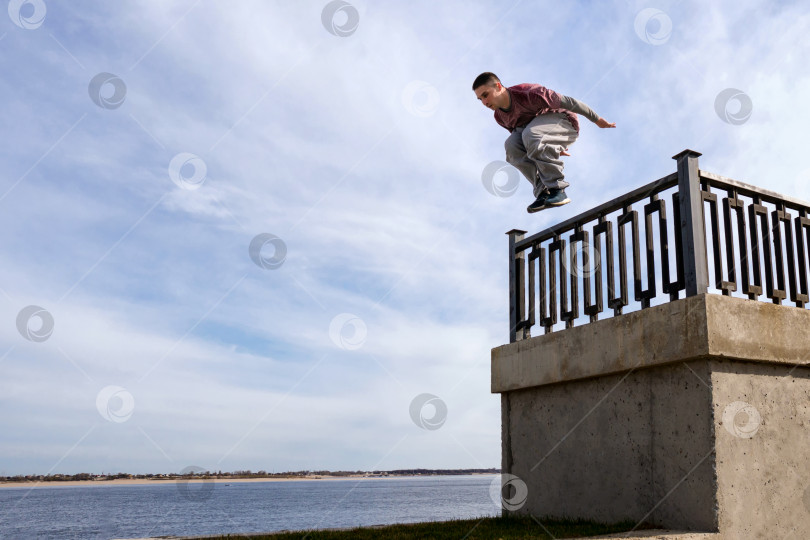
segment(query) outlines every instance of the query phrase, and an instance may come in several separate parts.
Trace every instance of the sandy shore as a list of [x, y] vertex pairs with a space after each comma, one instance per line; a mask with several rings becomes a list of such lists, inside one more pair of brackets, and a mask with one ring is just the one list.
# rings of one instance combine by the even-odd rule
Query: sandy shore
[[[29, 487], [58, 487], [131, 485], [175, 485], [179, 479], [115, 479], [112, 480], [53, 481], [31, 482], [0, 482], [0, 488]], [[355, 475], [353, 476], [316, 476], [281, 478], [227, 478], [199, 479], [187, 480], [194, 483], [209, 482], [224, 484], [247, 482], [277, 482], [323, 480], [339, 480], [343, 479], [352, 480], [366, 479], [370, 480], [422, 477], [426, 476], [407, 476], [367, 477]], [[492, 475], [496, 473], [471, 473], [471, 475]]]
[[[177, 483], [179, 479], [114, 479], [109, 480], [54, 481], [30, 482], [0, 482], [0, 488], [27, 487], [94, 486], [133, 485], [173, 485]], [[187, 480], [195, 483], [208, 482], [212, 481], [216, 483], [225, 484], [243, 482], [273, 482], [296, 481], [319, 480], [338, 480], [342, 478], [353, 479], [359, 479], [364, 477], [318, 477], [314, 476], [312, 477], [276, 478], [242, 478], [228, 479], [220, 478]]]

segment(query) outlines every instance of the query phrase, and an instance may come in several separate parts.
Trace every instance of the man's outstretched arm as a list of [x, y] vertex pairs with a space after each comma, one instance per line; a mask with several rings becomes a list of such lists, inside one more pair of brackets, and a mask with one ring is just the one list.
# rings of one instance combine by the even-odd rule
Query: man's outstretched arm
[[614, 128], [616, 127], [615, 123], [609, 123], [594, 112], [589, 106], [574, 98], [560, 94], [560, 99], [561, 107], [568, 110], [586, 117], [587, 118], [601, 128]]

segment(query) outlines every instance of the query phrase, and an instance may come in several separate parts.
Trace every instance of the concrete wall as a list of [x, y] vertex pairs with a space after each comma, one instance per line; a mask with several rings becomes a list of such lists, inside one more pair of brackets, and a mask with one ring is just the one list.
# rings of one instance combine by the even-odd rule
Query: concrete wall
[[[516, 513], [561, 517], [586, 517], [604, 522], [617, 522], [627, 519], [687, 530], [716, 530], [717, 518], [714, 507], [714, 469], [711, 391], [682, 364], [597, 378], [510, 392], [505, 395], [506, 409], [504, 431], [512, 443], [503, 458], [503, 468], [526, 483], [529, 492], [526, 504]], [[691, 368], [707, 379], [709, 375], [705, 361], [691, 364]]]
[[[712, 363], [711, 379], [716, 430], [716, 445], [720, 530], [729, 538], [810, 539], [810, 368], [722, 361]], [[754, 408], [742, 407], [734, 403], [745, 403]]]
[[503, 346], [492, 350], [492, 389], [502, 394], [503, 444], [503, 470], [524, 481], [529, 493], [515, 513], [615, 521], [630, 518], [664, 527], [701, 531], [720, 531], [724, 538], [810, 538], [810, 370], [806, 366], [810, 360], [810, 311], [714, 295], [702, 295]]

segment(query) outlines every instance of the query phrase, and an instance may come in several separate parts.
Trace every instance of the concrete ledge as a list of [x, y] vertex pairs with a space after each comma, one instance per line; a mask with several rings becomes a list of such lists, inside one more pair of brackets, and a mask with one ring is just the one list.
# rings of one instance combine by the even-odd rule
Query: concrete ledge
[[708, 324], [709, 354], [714, 357], [725, 357], [740, 360], [793, 365], [810, 365], [810, 310], [791, 306], [788, 301], [783, 305], [717, 295], [703, 295], [705, 299], [706, 320]]
[[712, 294], [704, 294], [667, 303], [639, 311], [581, 326], [523, 340], [491, 349], [491, 392], [499, 393], [568, 381], [624, 372], [632, 369], [712, 357], [795, 365], [810, 365], [807, 336], [810, 329], [810, 310]]

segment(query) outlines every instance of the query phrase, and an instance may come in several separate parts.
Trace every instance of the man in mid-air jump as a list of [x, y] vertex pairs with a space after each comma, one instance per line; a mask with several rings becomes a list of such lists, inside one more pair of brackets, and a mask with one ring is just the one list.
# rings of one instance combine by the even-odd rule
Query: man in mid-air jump
[[497, 123], [508, 130], [510, 134], [505, 143], [506, 161], [515, 167], [531, 182], [536, 200], [526, 209], [531, 214], [549, 207], [561, 206], [570, 202], [564, 190], [570, 185], [564, 180], [562, 156], [567, 156], [568, 146], [575, 142], [579, 134], [579, 124], [575, 113], [581, 114], [601, 128], [615, 128], [615, 123], [609, 123], [580, 101], [560, 94], [537, 84], [520, 84], [505, 88], [498, 77], [489, 71], [478, 76], [473, 83], [473, 89], [478, 99], [486, 106], [495, 111], [494, 116]]

